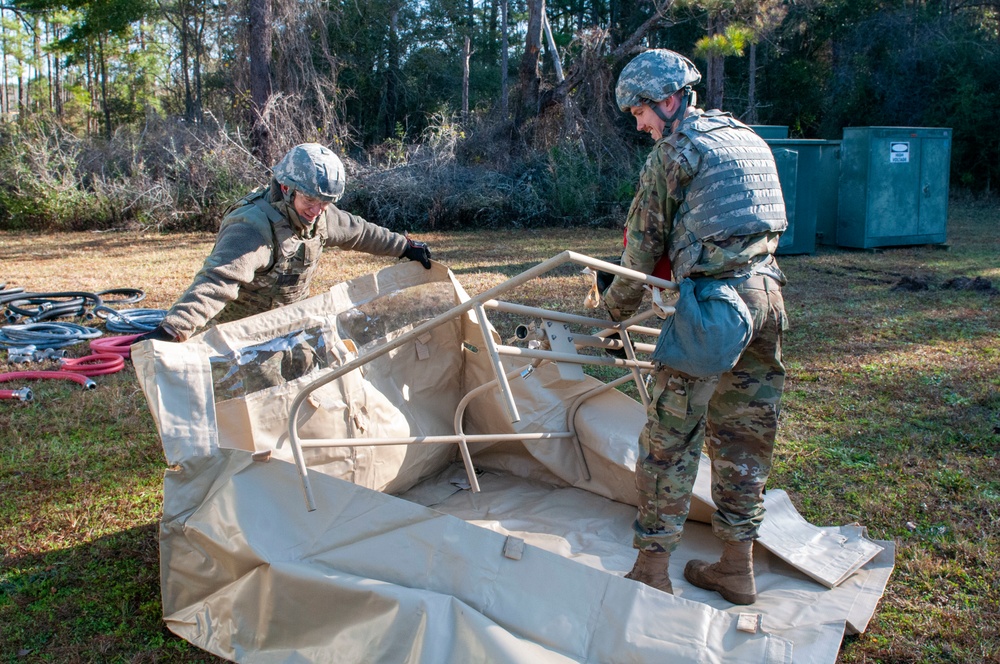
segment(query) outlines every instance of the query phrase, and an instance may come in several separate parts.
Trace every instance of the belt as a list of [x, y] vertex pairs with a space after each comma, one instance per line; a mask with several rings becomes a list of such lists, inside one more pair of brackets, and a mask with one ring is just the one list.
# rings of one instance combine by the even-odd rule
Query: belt
[[780, 292], [781, 288], [780, 282], [773, 277], [767, 275], [759, 274], [733, 284], [734, 288], [738, 291], [747, 290], [761, 290], [771, 292]]

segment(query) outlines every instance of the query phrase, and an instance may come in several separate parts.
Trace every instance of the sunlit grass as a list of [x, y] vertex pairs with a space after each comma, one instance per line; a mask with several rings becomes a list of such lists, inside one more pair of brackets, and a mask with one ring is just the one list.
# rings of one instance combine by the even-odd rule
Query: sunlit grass
[[[791, 325], [784, 342], [788, 378], [770, 486], [785, 489], [806, 518], [819, 525], [861, 522], [873, 537], [897, 542], [896, 570], [866, 633], [845, 639], [840, 662], [996, 662], [1000, 644], [1000, 298], [994, 293], [946, 290], [941, 286], [952, 277], [986, 277], [1000, 289], [1000, 209], [966, 200], [952, 205], [948, 250], [931, 247], [898, 248], [877, 252], [820, 248], [815, 255], [779, 258], [790, 279], [784, 293]], [[120, 374], [98, 378], [99, 389], [86, 393], [74, 385], [36, 383], [34, 404], [0, 403], [0, 662], [218, 662], [165, 631], [160, 613], [156, 530], [161, 508], [164, 459], [148, 409], [130, 367]], [[143, 288], [148, 296], [139, 306], [165, 308], [184, 290], [213, 243], [211, 234], [146, 235], [79, 233], [50, 236], [3, 233], [0, 237], [2, 281], [36, 291]], [[451, 267], [468, 293], [478, 294], [566, 249], [606, 259], [621, 251], [619, 230], [557, 229], [423, 234], [435, 257]], [[507, 299], [541, 307], [594, 316], [583, 304], [588, 282], [573, 268], [565, 268], [518, 290]], [[324, 257], [313, 292], [390, 264], [396, 260], [334, 250]], [[927, 279], [928, 290], [912, 292], [893, 289], [903, 276]], [[490, 314], [505, 339], [522, 320], [517, 316]], [[596, 367], [590, 371], [608, 381], [620, 373]]]

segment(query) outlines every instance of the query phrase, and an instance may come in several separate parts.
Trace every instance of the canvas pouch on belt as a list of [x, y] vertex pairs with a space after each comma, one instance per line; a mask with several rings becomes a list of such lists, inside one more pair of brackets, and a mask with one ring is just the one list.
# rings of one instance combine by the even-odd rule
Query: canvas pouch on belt
[[675, 313], [665, 320], [652, 356], [654, 362], [695, 377], [703, 378], [729, 371], [733, 368], [751, 340], [753, 329], [753, 321], [750, 311], [731, 282], [712, 278], [693, 280], [687, 277], [679, 285], [679, 296], [675, 306]]

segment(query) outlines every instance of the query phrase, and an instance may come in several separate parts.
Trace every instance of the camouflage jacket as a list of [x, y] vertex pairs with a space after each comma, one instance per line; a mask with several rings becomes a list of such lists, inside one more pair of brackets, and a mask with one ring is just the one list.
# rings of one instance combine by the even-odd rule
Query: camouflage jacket
[[333, 246], [381, 256], [401, 257], [408, 244], [404, 236], [340, 210], [331, 204], [312, 226], [303, 228], [291, 220], [280, 200], [274, 200], [277, 187], [259, 189], [237, 203], [224, 218], [214, 247], [189, 287], [167, 312], [164, 322], [178, 333], [181, 340], [186, 339], [211, 320], [226, 321], [237, 319], [300, 300], [309, 296], [311, 282], [324, 247]]
[[[650, 275], [661, 257], [667, 255], [674, 264], [674, 278], [756, 273], [757, 266], [767, 264], [779, 275], [773, 258], [784, 223], [783, 203], [780, 210], [781, 221], [763, 219], [757, 224], [742, 223], [726, 232], [717, 232], [707, 237], [699, 237], [694, 256], [681, 255], [682, 245], [692, 246], [684, 237], [690, 235], [679, 216], [683, 216], [689, 193], [706, 164], [706, 153], [690, 136], [697, 134], [701, 119], [730, 117], [715, 111], [705, 112], [695, 109], [680, 124], [675, 132], [657, 141], [640, 172], [639, 185], [626, 219], [626, 245], [621, 265]], [[644, 291], [641, 283], [617, 277], [604, 294], [604, 302], [613, 320], [621, 320], [634, 314], [640, 304]], [[752, 131], [739, 123], [739, 128], [731, 131], [747, 132], [747, 142], [766, 146]]]

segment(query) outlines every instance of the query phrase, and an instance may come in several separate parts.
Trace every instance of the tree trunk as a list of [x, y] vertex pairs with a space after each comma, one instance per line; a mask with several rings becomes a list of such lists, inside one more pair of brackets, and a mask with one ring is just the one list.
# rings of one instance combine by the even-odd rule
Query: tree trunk
[[104, 52], [104, 47], [103, 36], [98, 35], [98, 54], [100, 73], [101, 102], [105, 123], [105, 131], [106, 139], [110, 141], [112, 132], [110, 112], [107, 95], [107, 73], [106, 60]]
[[561, 83], [565, 77], [563, 71], [561, 62], [552, 32], [551, 27], [546, 14], [543, 14], [543, 26], [548, 48], [553, 62], [553, 66], [555, 71], [557, 83]]
[[193, 111], [195, 121], [199, 123], [203, 122], [203, 107], [202, 84], [201, 66], [204, 55], [204, 36], [207, 20], [207, 8], [203, 3], [201, 15], [196, 17], [196, 27], [194, 35], [194, 66], [193, 70], [194, 86], [194, 98]]
[[[64, 115], [64, 105], [62, 79], [63, 74], [60, 62], [60, 57], [54, 58], [54, 80], [55, 110], [57, 118], [62, 119]], [[55, 40], [58, 41], [61, 37], [61, 31], [58, 25], [54, 25], [53, 34]], [[6, 82], [6, 77], [3, 78]]]
[[469, 35], [465, 35], [463, 46], [463, 63], [462, 86], [462, 118], [463, 122], [468, 122], [469, 118], [469, 85], [470, 69], [471, 41]]
[[749, 47], [748, 68], [748, 107], [746, 119], [748, 124], [758, 124], [758, 117], [756, 97], [756, 53], [756, 43], [751, 42]]
[[[46, 75], [48, 83], [48, 92], [49, 112], [54, 113], [56, 104], [54, 95], [55, 85], [53, 73], [54, 67], [52, 53], [47, 51], [45, 55]], [[51, 25], [46, 21], [45, 28], [45, 35], [47, 43], [51, 43], [53, 39], [49, 32]]]
[[7, 45], [7, 37], [5, 28], [3, 24], [5, 17], [5, 9], [0, 8], [0, 55], [3, 59], [0, 69], [0, 76], [2, 76], [2, 89], [0, 89], [0, 112], [5, 116], [10, 113], [8, 90]]
[[390, 16], [388, 51], [387, 57], [385, 97], [385, 108], [384, 133], [387, 138], [395, 136], [395, 126], [397, 121], [398, 105], [398, 83], [400, 79], [400, 52], [398, 30], [398, 16], [400, 8], [396, 6], [391, 9]]
[[[586, 63], [592, 60], [588, 58], [579, 58], [570, 68], [569, 72], [564, 80], [556, 86], [543, 94], [539, 102], [539, 109], [543, 110], [553, 105], [562, 104], [569, 94], [573, 90], [590, 75], [591, 71], [587, 69]], [[662, 19], [662, 11], [669, 7], [669, 3], [660, 11], [655, 13], [642, 24], [634, 33], [611, 52], [610, 59], [614, 60], [631, 53], [634, 48], [644, 39], [648, 32], [659, 24]], [[598, 61], [604, 61], [604, 57]]]
[[178, 23], [180, 44], [180, 64], [184, 96], [185, 118], [190, 121], [194, 119], [193, 114], [193, 97], [190, 73], [189, 26], [186, 13], [182, 8]]
[[272, 7], [271, 0], [249, 0], [249, 65], [251, 104], [251, 140], [254, 154], [264, 165], [272, 165], [275, 160], [274, 138], [266, 120], [267, 106], [272, 94], [271, 69]]
[[538, 68], [541, 44], [542, 23], [545, 6], [544, 0], [528, 0], [529, 15], [525, 40], [525, 49], [520, 63], [518, 87], [519, 100], [514, 124], [520, 128], [528, 119], [535, 117], [538, 111], [540, 79]]
[[509, 107], [508, 62], [509, 58], [508, 25], [508, 0], [500, 0], [501, 10], [501, 70], [500, 74], [501, 78], [501, 115], [504, 120], [508, 117]]
[[724, 91], [724, 57], [715, 55], [710, 57], [710, 63], [707, 94], [708, 93], [707, 107], [714, 109], [722, 109], [723, 105]]
[[87, 121], [87, 129], [89, 133], [95, 133], [98, 125], [95, 111], [97, 104], [96, 80], [97, 76], [93, 64], [93, 54], [92, 43], [88, 43], [86, 50], [86, 82], [90, 103], [88, 108]]
[[[724, 59], [721, 55], [709, 54], [707, 58], [706, 79], [706, 109], [722, 109], [724, 77]], [[718, 19], [710, 15], [708, 19], [707, 36], [712, 37], [721, 32], [723, 27]]]
[[[43, 80], [42, 67], [43, 61], [41, 50], [41, 38], [42, 36], [38, 17], [32, 17], [32, 48], [33, 54], [32, 61], [34, 70], [34, 76], [29, 79], [29, 86], [32, 79], [40, 86]], [[35, 105], [32, 110], [37, 112], [41, 110], [40, 103]]]

